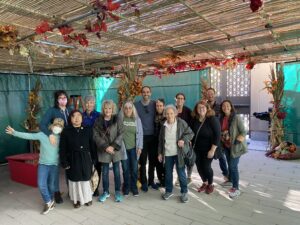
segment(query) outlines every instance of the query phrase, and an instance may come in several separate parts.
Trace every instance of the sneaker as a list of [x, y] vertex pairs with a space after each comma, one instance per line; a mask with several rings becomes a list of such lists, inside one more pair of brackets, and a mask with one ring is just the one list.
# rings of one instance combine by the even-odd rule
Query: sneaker
[[180, 186], [180, 183], [178, 177], [177, 180], [175, 182], [175, 186]]
[[50, 210], [53, 210], [55, 205], [54, 202], [55, 201], [50, 201], [50, 202], [45, 204], [42, 214], [46, 215], [47, 214], [48, 214]]
[[123, 193], [124, 196], [128, 196], [129, 194], [129, 190], [124, 190]]
[[240, 194], [240, 190], [236, 189], [235, 190], [229, 193], [229, 197], [232, 198], [237, 198]]
[[192, 178], [187, 178], [187, 185], [193, 184], [192, 183]]
[[93, 194], [94, 197], [98, 197], [99, 196], [99, 192], [98, 189], [96, 189]]
[[228, 187], [232, 186], [232, 183], [230, 181], [226, 181], [220, 184], [222, 187]]
[[157, 190], [159, 189], [159, 185], [157, 183], [153, 183], [149, 185], [149, 187], [150, 185], [152, 189]]
[[142, 184], [141, 190], [144, 192], [148, 192], [148, 186], [145, 182], [145, 184]]
[[120, 192], [116, 192], [115, 195], [115, 202], [122, 202], [123, 200], [123, 198]]
[[201, 187], [199, 187], [197, 191], [200, 192], [204, 192], [205, 191], [207, 186], [209, 186], [205, 183], [203, 183]]
[[138, 197], [139, 196], [139, 192], [136, 190], [132, 192], [134, 197]]
[[110, 196], [110, 193], [106, 192], [104, 192], [99, 198], [99, 202], [105, 202], [107, 198], [111, 197]]
[[162, 197], [164, 200], [168, 200], [169, 198], [173, 196], [173, 193], [167, 192], [165, 192], [162, 196]]
[[209, 185], [208, 184], [205, 190], [205, 193], [208, 194], [212, 193], [214, 190], [214, 185], [212, 184]]
[[54, 195], [55, 203], [59, 204], [63, 203], [63, 198], [62, 200], [61, 193], [59, 192], [55, 192]]
[[181, 202], [186, 203], [188, 202], [188, 194], [186, 193], [182, 193], [182, 195], [180, 197]]

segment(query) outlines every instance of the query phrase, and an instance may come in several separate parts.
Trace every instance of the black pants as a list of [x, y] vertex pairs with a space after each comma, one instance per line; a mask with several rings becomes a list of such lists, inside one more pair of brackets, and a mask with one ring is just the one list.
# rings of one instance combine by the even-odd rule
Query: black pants
[[213, 182], [213, 171], [211, 167], [211, 165], [213, 158], [209, 159], [208, 159], [206, 155], [197, 155], [196, 160], [196, 164], [198, 172], [203, 182], [208, 182], [208, 184], [212, 184]]
[[96, 190], [98, 190], [99, 185], [101, 181], [102, 167], [102, 163], [101, 162], [97, 162], [95, 166], [96, 169], [98, 173], [99, 179], [98, 184]]
[[[140, 181], [142, 185], [151, 184], [154, 182], [154, 172], [155, 168], [158, 163], [158, 157], [156, 145], [155, 136], [151, 135], [144, 135], [143, 140], [143, 148], [142, 153], [139, 160], [140, 168], [139, 173], [140, 171]], [[146, 172], [147, 156], [149, 160], [148, 171], [148, 183], [147, 180]]]

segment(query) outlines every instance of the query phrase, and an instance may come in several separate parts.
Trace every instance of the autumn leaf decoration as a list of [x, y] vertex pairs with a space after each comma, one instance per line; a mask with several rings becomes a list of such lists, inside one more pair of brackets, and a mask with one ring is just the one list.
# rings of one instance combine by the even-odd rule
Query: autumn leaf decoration
[[131, 61], [129, 57], [128, 57], [125, 63], [125, 64], [122, 68], [123, 75], [120, 81], [118, 89], [119, 101], [119, 106], [123, 106], [122, 105], [125, 101], [130, 100], [134, 101], [135, 97], [139, 95], [140, 95], [145, 75], [141, 76], [138, 75], [139, 69], [140, 69], [140, 65], [138, 59], [136, 61], [132, 66]]

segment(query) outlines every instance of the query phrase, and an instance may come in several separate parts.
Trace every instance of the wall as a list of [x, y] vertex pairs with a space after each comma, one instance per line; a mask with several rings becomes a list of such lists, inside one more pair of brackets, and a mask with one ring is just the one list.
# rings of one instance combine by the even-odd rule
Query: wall
[[268, 126], [268, 122], [257, 119], [253, 115], [254, 112], [263, 112], [268, 111], [268, 108], [273, 106], [269, 103], [272, 101], [272, 95], [268, 94], [266, 90], [263, 90], [264, 86], [264, 81], [268, 80], [270, 72], [270, 67], [275, 66], [275, 63], [263, 63], [255, 65], [255, 66], [251, 72], [251, 90], [250, 119], [250, 135], [251, 139], [258, 140], [267, 141], [268, 137], [268, 132], [267, 134]]

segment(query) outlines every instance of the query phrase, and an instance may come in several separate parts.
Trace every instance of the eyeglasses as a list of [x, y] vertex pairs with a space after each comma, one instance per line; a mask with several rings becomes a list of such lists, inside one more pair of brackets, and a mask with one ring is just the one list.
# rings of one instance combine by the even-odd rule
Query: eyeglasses
[[149, 114], [147, 113], [149, 113], [148, 105], [146, 106], [144, 106], [145, 113]]

